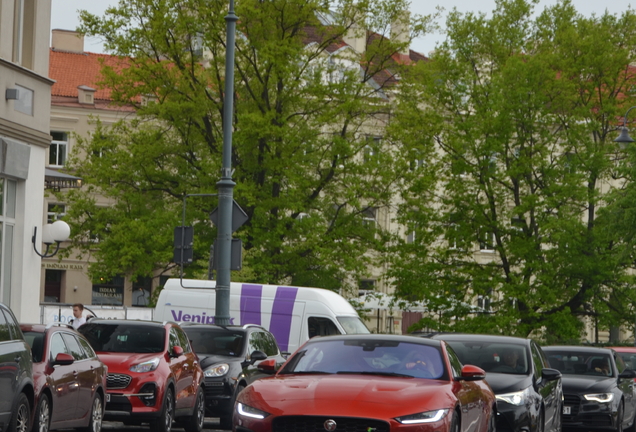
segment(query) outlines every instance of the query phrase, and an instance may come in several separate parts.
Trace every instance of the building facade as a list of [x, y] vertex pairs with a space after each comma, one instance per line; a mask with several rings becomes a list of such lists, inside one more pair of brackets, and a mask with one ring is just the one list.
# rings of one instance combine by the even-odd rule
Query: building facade
[[[51, 87], [54, 83], [48, 76], [49, 57], [48, 53], [51, 5], [51, 0], [0, 0], [0, 123], [0, 300], [11, 308], [21, 322], [39, 322], [39, 312], [38, 301], [41, 260], [34, 247], [41, 250], [44, 168], [50, 142], [49, 128]], [[36, 229], [38, 234], [37, 239], [33, 239]]]

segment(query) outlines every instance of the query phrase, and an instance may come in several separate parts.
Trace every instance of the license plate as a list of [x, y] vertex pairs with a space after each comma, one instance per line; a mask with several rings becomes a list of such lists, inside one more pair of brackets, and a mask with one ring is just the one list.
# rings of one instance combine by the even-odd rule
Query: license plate
[[107, 403], [110, 402], [110, 394], [107, 393], [106, 396], [106, 401]]
[[571, 413], [571, 407], [569, 406], [563, 406], [563, 414], [566, 415], [570, 415]]

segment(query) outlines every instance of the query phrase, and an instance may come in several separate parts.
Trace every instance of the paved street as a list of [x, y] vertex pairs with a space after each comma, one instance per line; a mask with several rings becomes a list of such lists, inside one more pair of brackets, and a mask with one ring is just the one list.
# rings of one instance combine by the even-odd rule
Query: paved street
[[[149, 430], [148, 426], [126, 426], [120, 422], [103, 422], [103, 430], [111, 431], [126, 432], [136, 432], [147, 431]], [[206, 418], [203, 431], [206, 432], [222, 432], [227, 430], [219, 429], [219, 418]], [[183, 432], [183, 429], [178, 427], [173, 426], [172, 430], [175, 432]]]

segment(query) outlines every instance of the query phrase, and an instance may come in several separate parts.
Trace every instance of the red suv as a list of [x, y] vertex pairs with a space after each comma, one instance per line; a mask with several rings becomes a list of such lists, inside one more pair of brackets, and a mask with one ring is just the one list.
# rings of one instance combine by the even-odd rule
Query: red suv
[[33, 362], [33, 377], [35, 385], [36, 407], [33, 423], [33, 431], [44, 432], [55, 429], [79, 427], [88, 432], [100, 432], [102, 424], [103, 402], [105, 398], [107, 369], [97, 356], [84, 337], [67, 324], [19, 324], [27, 342], [31, 347]]
[[85, 336], [101, 360], [108, 366], [106, 411], [103, 420], [121, 421], [128, 425], [137, 425], [148, 422], [153, 430], [159, 432], [171, 432], [173, 419], [188, 432], [202, 432], [205, 407], [203, 373], [196, 355], [192, 350], [188, 338], [179, 325], [171, 322], [162, 323], [150, 321], [93, 319], [80, 327], [78, 331]]

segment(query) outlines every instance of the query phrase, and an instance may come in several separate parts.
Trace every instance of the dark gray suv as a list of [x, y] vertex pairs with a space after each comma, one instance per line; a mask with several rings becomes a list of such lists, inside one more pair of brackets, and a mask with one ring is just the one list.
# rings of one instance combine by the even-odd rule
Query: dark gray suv
[[9, 308], [0, 302], [0, 430], [11, 432], [28, 432], [31, 424], [31, 415], [34, 398], [34, 391], [32, 375], [32, 356], [30, 347], [26, 342], [17, 320]]

